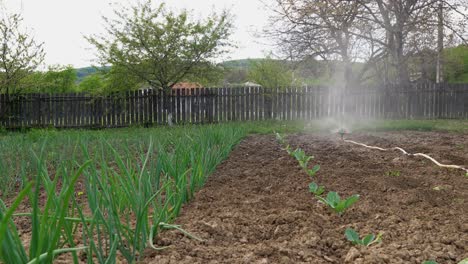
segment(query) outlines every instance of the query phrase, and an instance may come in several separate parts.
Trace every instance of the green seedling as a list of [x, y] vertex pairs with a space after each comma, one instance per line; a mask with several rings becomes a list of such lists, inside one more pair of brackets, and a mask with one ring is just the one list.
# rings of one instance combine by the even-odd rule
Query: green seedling
[[348, 241], [349, 241], [356, 245], [362, 245], [367, 247], [375, 243], [381, 242], [381, 238], [382, 234], [378, 234], [376, 237], [374, 234], [370, 234], [366, 235], [362, 240], [359, 235], [355, 230], [351, 228], [347, 228], [345, 232], [345, 235]]
[[315, 157], [306, 155], [305, 151], [300, 148], [297, 149], [293, 151], [292, 152], [288, 145], [286, 150], [288, 151], [288, 154], [295, 158], [299, 163], [300, 167], [304, 169], [308, 174], [309, 176], [313, 177], [320, 170], [320, 166], [319, 165], [315, 165], [312, 169], [308, 169], [308, 164], [310, 160], [315, 159], [313, 158]]
[[318, 185], [314, 182], [312, 182], [309, 186], [309, 188], [310, 192], [316, 195], [317, 196], [319, 196], [323, 194], [325, 190], [323, 186], [320, 186]]
[[290, 154], [292, 156], [293, 151], [291, 147], [289, 146], [291, 145], [286, 145], [284, 149], [285, 149], [289, 156]]
[[299, 162], [300, 167], [307, 170], [308, 162], [315, 157], [311, 156], [307, 156], [305, 152], [305, 151], [300, 148], [299, 148], [295, 150], [290, 154]]
[[421, 264], [439, 264], [435, 261], [431, 260], [427, 261], [425, 261]]
[[320, 165], [316, 165], [311, 169], [307, 169], [307, 171], [308, 175], [312, 177], [316, 175], [315, 174], [320, 170]]
[[276, 139], [277, 140], [279, 144], [283, 145], [285, 144], [285, 140], [283, 136], [280, 134], [276, 132], [275, 131]]
[[357, 194], [351, 196], [346, 199], [341, 199], [337, 192], [329, 192], [326, 198], [321, 197], [317, 197], [319, 200], [326, 204], [331, 208], [337, 213], [341, 215], [341, 214], [358, 201], [359, 197], [359, 195], [355, 195]]
[[401, 175], [401, 172], [399, 171], [387, 171], [386, 174], [387, 176], [396, 177], [397, 177]]

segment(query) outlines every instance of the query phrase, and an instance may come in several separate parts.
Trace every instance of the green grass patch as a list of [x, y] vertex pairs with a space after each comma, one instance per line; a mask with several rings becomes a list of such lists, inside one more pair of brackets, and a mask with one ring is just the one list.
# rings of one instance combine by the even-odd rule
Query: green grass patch
[[358, 125], [355, 130], [360, 131], [402, 131], [406, 130], [411, 131], [433, 131], [452, 132], [463, 133], [468, 132], [468, 120], [387, 120], [385, 121], [375, 121]]

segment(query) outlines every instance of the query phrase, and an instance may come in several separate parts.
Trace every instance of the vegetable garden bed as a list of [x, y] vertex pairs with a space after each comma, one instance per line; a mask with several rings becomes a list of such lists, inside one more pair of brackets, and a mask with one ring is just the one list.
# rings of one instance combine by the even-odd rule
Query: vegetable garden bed
[[[344, 198], [354, 194], [360, 194], [359, 201], [340, 216], [318, 201], [309, 191], [310, 177], [298, 165], [297, 161], [286, 153], [275, 140], [274, 136], [250, 136], [240, 144], [210, 178], [204, 188], [197, 193], [193, 201], [185, 206], [176, 222], [203, 240], [202, 242], [187, 238], [179, 232], [169, 231], [162, 233], [156, 243], [160, 246], [171, 246], [162, 252], [148, 251], [144, 263], [419, 263], [432, 259], [440, 263], [456, 263], [468, 257], [468, 180], [462, 172], [438, 167], [426, 159], [404, 156], [397, 152], [381, 152], [364, 148], [338, 140], [336, 136], [316, 134], [295, 134], [286, 138], [293, 148], [299, 147], [316, 158], [311, 163], [322, 165], [314, 179], [328, 190], [338, 191]], [[445, 163], [468, 166], [468, 135], [447, 133], [423, 132], [354, 134], [348, 138], [368, 144], [384, 147], [400, 146], [411, 152], [424, 152]], [[382, 234], [381, 242], [368, 247], [354, 245], [345, 238], [346, 228], [353, 228], [362, 235], [371, 233]]]

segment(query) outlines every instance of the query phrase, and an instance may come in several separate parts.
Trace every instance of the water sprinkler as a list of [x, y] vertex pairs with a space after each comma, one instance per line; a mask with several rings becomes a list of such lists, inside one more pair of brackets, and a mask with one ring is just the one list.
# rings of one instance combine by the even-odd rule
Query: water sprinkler
[[337, 133], [340, 135], [342, 141], [343, 139], [344, 141], [344, 135], [348, 133], [344, 128], [340, 128], [342, 129], [339, 129]]

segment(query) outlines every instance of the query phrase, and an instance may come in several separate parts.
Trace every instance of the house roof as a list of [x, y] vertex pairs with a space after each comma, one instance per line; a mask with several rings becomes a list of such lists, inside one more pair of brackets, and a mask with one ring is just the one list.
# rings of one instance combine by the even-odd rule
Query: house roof
[[247, 81], [249, 82], [245, 82], [243, 85], [249, 87], [261, 87], [261, 85], [253, 82]]
[[203, 88], [203, 86], [202, 85], [198, 83], [184, 82], [181, 82], [177, 83], [171, 88], [176, 89], [190, 89]]

